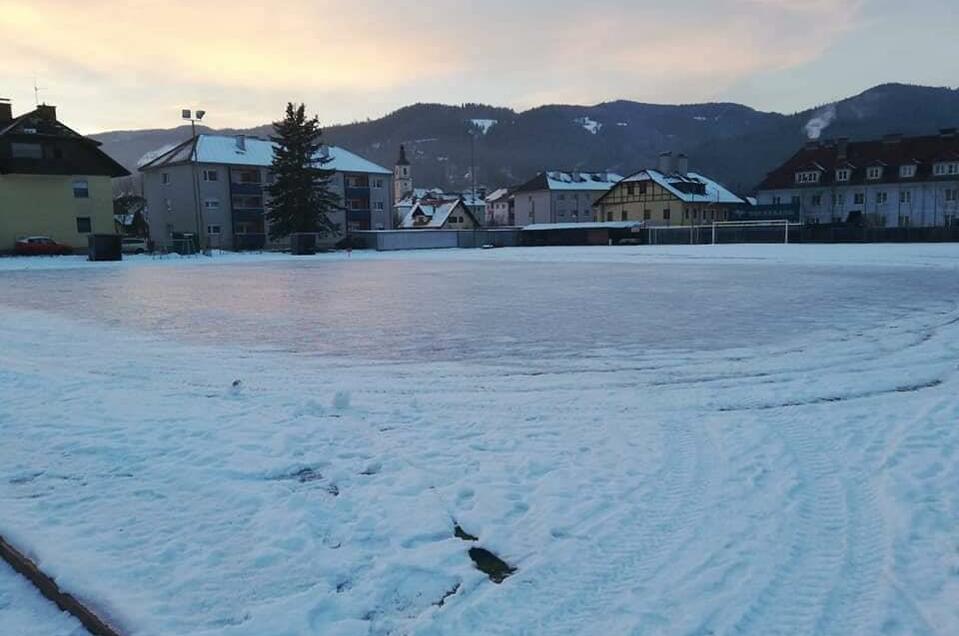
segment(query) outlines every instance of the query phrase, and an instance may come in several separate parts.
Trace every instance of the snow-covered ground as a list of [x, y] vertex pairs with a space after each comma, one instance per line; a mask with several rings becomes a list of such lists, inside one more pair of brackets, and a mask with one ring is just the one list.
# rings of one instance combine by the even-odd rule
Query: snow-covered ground
[[76, 619], [60, 611], [56, 606], [45, 599], [31, 585], [4, 562], [0, 561], [0, 629], [2, 634], [12, 636], [89, 636], [87, 632]]
[[[585, 248], [356, 254], [347, 271], [342, 254], [303, 259], [252, 256], [91, 264], [76, 259], [0, 260], [0, 329], [0, 532], [27, 551], [67, 589], [84, 597], [130, 633], [218, 636], [329, 634], [959, 634], [959, 282], [959, 247], [898, 245]], [[308, 274], [324, 286], [346, 278], [336, 295], [315, 297], [315, 330], [300, 338], [271, 333], [292, 324], [274, 307], [298, 296], [269, 295], [255, 321], [244, 303], [195, 308], [186, 316], [144, 304], [157, 320], [141, 321], [116, 299], [116, 292], [218, 280], [233, 293], [233, 269], [255, 290]], [[465, 341], [436, 338], [439, 356], [418, 341], [407, 347], [406, 329], [450, 330], [449, 316], [417, 289], [450, 299], [466, 276], [499, 282], [461, 291], [491, 312], [462, 318], [482, 343], [449, 352]], [[499, 586], [473, 567], [466, 550], [475, 545], [452, 536], [456, 523], [518, 570]], [[394, 295], [383, 307], [420, 317], [400, 329], [361, 316], [377, 303], [336, 305], [353, 285], [365, 296]], [[549, 353], [530, 335], [574, 320], [584, 310], [583, 334]], [[338, 314], [352, 313], [384, 351], [327, 347], [324, 341], [357, 336]], [[538, 281], [555, 272], [556, 286], [543, 292], [521, 284], [517, 272]], [[269, 347], [252, 346], [242, 332], [258, 331]], [[59, 299], [69, 292], [78, 306], [64, 308]], [[96, 310], [82, 300], [86, 293], [101, 300]], [[512, 334], [504, 343], [482, 329]], [[537, 329], [509, 331], [516, 320]]]

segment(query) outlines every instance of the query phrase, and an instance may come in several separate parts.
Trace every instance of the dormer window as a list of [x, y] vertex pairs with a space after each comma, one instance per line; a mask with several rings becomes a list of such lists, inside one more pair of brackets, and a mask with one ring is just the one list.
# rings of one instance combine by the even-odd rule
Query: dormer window
[[796, 184], [819, 184], [821, 173], [818, 171], [805, 171], [796, 173]]
[[842, 183], [849, 182], [851, 175], [851, 169], [846, 168], [836, 170], [836, 181]]
[[868, 167], [867, 170], [866, 176], [868, 180], [878, 180], [882, 178], [883, 169], [879, 166]]
[[950, 176], [959, 175], [959, 162], [941, 162], [934, 165], [934, 176]]
[[914, 164], [901, 165], [899, 174], [900, 178], [911, 178], [915, 177], [916, 173], [916, 165]]

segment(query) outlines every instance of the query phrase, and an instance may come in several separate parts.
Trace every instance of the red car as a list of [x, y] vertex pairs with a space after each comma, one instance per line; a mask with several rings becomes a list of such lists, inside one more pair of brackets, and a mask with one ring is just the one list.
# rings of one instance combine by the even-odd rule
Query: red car
[[15, 244], [15, 253], [19, 255], [67, 255], [73, 252], [73, 248], [67, 245], [58, 243], [49, 237], [41, 236], [31, 236], [18, 239]]

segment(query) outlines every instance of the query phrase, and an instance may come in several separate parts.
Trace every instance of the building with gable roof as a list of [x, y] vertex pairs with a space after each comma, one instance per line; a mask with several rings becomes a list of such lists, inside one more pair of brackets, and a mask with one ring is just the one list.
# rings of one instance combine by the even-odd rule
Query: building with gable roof
[[894, 134], [878, 139], [851, 143], [847, 138], [810, 142], [779, 167], [769, 173], [757, 189], [758, 205], [793, 205], [798, 208], [801, 219], [807, 223], [836, 223], [861, 221], [876, 227], [945, 226], [956, 224], [959, 217], [959, 134], [956, 129], [944, 129], [937, 135], [906, 137]]
[[693, 225], [728, 220], [732, 213], [747, 206], [747, 202], [717, 182], [700, 174], [689, 171], [687, 158], [682, 154], [674, 158], [672, 153], [664, 153], [660, 158], [658, 169], [644, 169], [622, 180], [597, 202], [599, 220], [609, 222], [641, 221], [650, 226]]
[[[149, 154], [140, 164], [151, 238], [157, 245], [166, 245], [176, 238], [199, 231], [202, 244], [224, 249], [249, 249], [265, 246], [268, 232], [266, 218], [269, 202], [267, 188], [272, 182], [271, 170], [274, 142], [253, 137], [203, 134], [173, 147]], [[341, 198], [345, 210], [335, 213], [331, 220], [340, 226], [340, 235], [328, 238], [335, 241], [350, 231], [392, 228], [392, 172], [345, 149], [335, 146], [323, 146], [316, 160], [325, 169], [334, 171], [330, 186]], [[198, 211], [196, 203], [197, 197], [201, 203]]]
[[28, 236], [42, 235], [77, 249], [86, 249], [89, 233], [114, 233], [112, 178], [126, 176], [130, 173], [101, 150], [99, 142], [85, 137], [58, 121], [55, 106], [40, 105], [35, 110], [13, 117], [11, 102], [0, 99], [0, 252], [13, 251], [15, 240]]
[[596, 221], [595, 202], [610, 190], [622, 177], [617, 174], [606, 172], [561, 171], [545, 171], [513, 190], [513, 205], [514, 223], [520, 226], [549, 223], [580, 223]]
[[481, 226], [474, 214], [461, 198], [454, 201], [438, 202], [431, 204], [420, 202], [416, 203], [409, 213], [403, 219], [400, 224], [400, 229], [475, 229]]

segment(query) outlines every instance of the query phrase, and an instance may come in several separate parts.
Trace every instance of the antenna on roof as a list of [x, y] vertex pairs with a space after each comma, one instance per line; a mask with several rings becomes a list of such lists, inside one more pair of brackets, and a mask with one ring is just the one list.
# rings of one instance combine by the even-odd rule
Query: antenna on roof
[[35, 76], [34, 81], [35, 106], [39, 107], [40, 103], [39, 92], [47, 88], [38, 86], [38, 81]]

